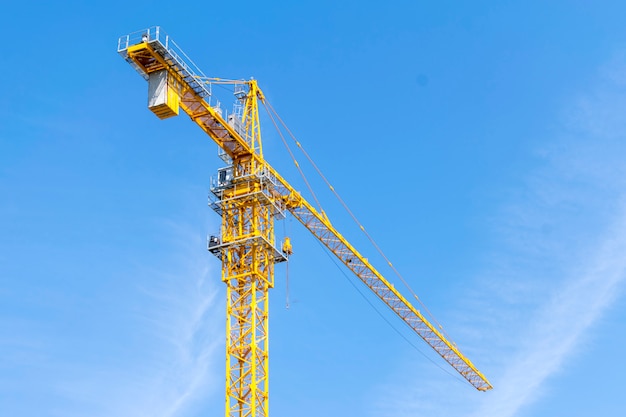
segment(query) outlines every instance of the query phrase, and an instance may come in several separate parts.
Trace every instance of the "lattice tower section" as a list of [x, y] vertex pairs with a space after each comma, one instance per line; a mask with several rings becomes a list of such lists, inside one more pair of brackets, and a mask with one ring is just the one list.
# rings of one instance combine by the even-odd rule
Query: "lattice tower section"
[[226, 415], [234, 417], [268, 417], [268, 374], [268, 319], [269, 307], [268, 290], [273, 287], [274, 265], [274, 221], [271, 208], [262, 192], [263, 184], [259, 177], [248, 173], [254, 168], [249, 161], [234, 161], [232, 187], [223, 190], [221, 202], [222, 214], [222, 278], [227, 286], [226, 386]]

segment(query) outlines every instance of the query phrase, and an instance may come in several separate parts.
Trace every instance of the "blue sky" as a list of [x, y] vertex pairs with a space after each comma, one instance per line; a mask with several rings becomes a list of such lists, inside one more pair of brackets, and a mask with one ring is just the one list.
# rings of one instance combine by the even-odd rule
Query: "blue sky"
[[[286, 268], [278, 267], [271, 303], [271, 416], [469, 416], [500, 417], [622, 415], [625, 365], [620, 359], [626, 345], [626, 168], [626, 51], [625, 6], [619, 1], [491, 2], [248, 2], [175, 6], [164, 2], [65, 2], [63, 7], [24, 1], [3, 4], [0, 29], [5, 44], [0, 59], [3, 86], [0, 101], [0, 416], [132, 416], [183, 417], [223, 414], [225, 290], [219, 278], [220, 264], [205, 251], [205, 236], [219, 229], [219, 219], [206, 205], [210, 177], [221, 165], [215, 145], [186, 116], [160, 121], [146, 109], [147, 84], [115, 53], [118, 36], [160, 24], [208, 75], [229, 78], [256, 78], [270, 101], [345, 200], [448, 333], [494, 385], [494, 391], [480, 394], [458, 380], [422, 343], [375, 303], [392, 328], [354, 287], [308, 233], [294, 219], [277, 224], [278, 234], [291, 236], [295, 251], [289, 265], [290, 309], [286, 309]], [[334, 225], [379, 266], [383, 264], [318, 180], [312, 180]], [[276, 134], [265, 119], [264, 146], [267, 159], [299, 188], [304, 189]]]

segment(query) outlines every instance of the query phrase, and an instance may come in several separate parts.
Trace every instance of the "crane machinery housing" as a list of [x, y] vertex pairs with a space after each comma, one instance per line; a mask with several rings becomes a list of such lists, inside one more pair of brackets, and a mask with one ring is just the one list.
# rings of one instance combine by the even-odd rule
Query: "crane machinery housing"
[[[322, 211], [318, 211], [263, 158], [258, 102], [265, 103], [265, 98], [256, 80], [225, 80], [207, 77], [169, 36], [160, 27], [156, 26], [119, 37], [117, 51], [148, 83], [148, 108], [161, 119], [178, 115], [181, 109], [218, 145], [221, 159], [228, 165], [218, 170], [217, 178], [211, 184], [210, 206], [221, 216], [221, 234], [208, 239], [208, 251], [220, 259], [222, 267], [221, 277], [226, 286], [226, 397], [225, 416], [230, 417], [269, 417], [269, 389], [268, 367], [269, 349], [268, 320], [269, 312], [269, 291], [274, 285], [274, 264], [287, 261], [292, 246], [288, 240], [279, 248], [275, 240], [274, 222], [290, 214], [298, 220], [404, 322], [476, 389], [483, 391], [493, 388], [485, 376], [457, 348], [336, 230]], [[225, 117], [218, 103], [211, 103], [211, 84], [231, 84], [237, 99], [235, 111]]]

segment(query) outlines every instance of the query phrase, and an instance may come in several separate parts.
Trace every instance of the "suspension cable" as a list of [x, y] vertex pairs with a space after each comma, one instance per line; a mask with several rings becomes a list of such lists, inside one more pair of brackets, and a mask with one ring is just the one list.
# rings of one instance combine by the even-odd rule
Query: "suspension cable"
[[[265, 99], [263, 102], [265, 109], [276, 129], [282, 141], [293, 161], [308, 189], [316, 203], [321, 213], [325, 213], [324, 212], [321, 205], [313, 189], [307, 179], [296, 158], [283, 135], [274, 118], [268, 107], [269, 105]], [[284, 124], [273, 109], [272, 111], [279, 119], [284, 127]]]
[[[367, 231], [347, 205], [307, 152], [272, 106], [267, 99], [264, 102], [266, 110], [271, 111], [275, 116], [307, 159], [341, 204], [356, 224], [387, 263], [392, 270], [431, 318], [438, 326], [442, 332], [448, 336], [442, 326], [413, 290], [407, 282]], [[270, 117], [278, 130], [278, 128], [271, 114]], [[284, 136], [279, 132], [284, 144], [285, 143]], [[290, 154], [295, 159], [292, 152], [286, 144]], [[315, 201], [320, 204], [314, 194]], [[298, 169], [302, 172], [298, 165]]]
[[463, 379], [462, 379], [456, 374], [451, 372], [442, 366], [425, 353], [391, 322], [364, 293], [355, 283], [353, 279], [345, 271], [340, 265], [335, 257], [331, 255], [331, 253], [319, 240], [318, 243], [322, 249], [341, 273], [348, 282], [388, 325], [403, 339], [415, 350], [426, 359], [432, 363], [441, 370], [463, 385], [469, 388]]

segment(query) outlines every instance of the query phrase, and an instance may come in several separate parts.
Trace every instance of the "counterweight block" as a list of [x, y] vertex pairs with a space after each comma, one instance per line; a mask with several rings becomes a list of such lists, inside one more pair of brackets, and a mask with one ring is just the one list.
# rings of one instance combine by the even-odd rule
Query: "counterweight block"
[[155, 115], [161, 119], [165, 119], [170, 117], [177, 116], [179, 112], [180, 97], [175, 87], [175, 80], [169, 75], [167, 70], [161, 70], [149, 74], [148, 83], [148, 107]]

